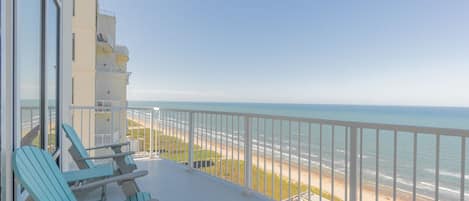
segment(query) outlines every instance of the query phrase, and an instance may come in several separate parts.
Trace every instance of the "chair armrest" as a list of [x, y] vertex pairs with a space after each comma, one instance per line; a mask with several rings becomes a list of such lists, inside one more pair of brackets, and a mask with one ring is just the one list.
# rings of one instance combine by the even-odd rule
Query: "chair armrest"
[[129, 152], [124, 152], [111, 155], [107, 155], [91, 157], [81, 158], [77, 160], [83, 161], [86, 160], [93, 160], [104, 159], [115, 158], [124, 157], [126, 156], [135, 154], [134, 150]]
[[113, 176], [114, 174], [114, 169], [113, 165], [102, 165], [91, 168], [83, 169], [65, 172], [63, 172], [63, 175], [67, 183], [72, 183], [86, 180]]
[[88, 150], [92, 150], [101, 149], [110, 148], [119, 147], [126, 146], [130, 144], [130, 142], [123, 142], [125, 143], [111, 144], [105, 145], [89, 148], [85, 149]]
[[118, 182], [123, 181], [132, 180], [136, 178], [142, 177], [148, 174], [148, 171], [144, 170], [140, 171], [139, 171], [132, 173], [125, 174], [108, 178], [93, 182], [78, 186], [72, 186], [71, 189], [72, 191], [77, 192], [83, 191], [85, 190], [92, 189], [106, 185], [110, 183]]

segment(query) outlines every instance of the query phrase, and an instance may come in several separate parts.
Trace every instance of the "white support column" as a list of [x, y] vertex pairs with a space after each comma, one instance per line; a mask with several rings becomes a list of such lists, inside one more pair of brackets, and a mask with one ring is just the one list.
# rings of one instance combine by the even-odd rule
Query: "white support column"
[[251, 132], [251, 125], [249, 116], [245, 116], [245, 133], [244, 138], [245, 144], [244, 148], [245, 162], [245, 188], [246, 194], [249, 194], [251, 190], [252, 186], [252, 136], [250, 130]]
[[350, 150], [350, 176], [349, 180], [350, 184], [350, 189], [349, 193], [350, 201], [356, 201], [357, 195], [357, 128], [355, 127], [351, 127], [351, 131]]
[[193, 112], [189, 112], [189, 121], [188, 119], [189, 125], [189, 148], [188, 163], [188, 167], [190, 171], [193, 169], [194, 157], [194, 139], [193, 116]]
[[150, 141], [149, 158], [152, 158], [153, 157], [154, 149], [154, 141], [153, 139], [155, 134], [154, 133], [154, 112], [155, 112], [152, 108], [150, 118], [151, 118], [150, 123]]
[[13, 148], [13, 123], [14, 125], [13, 116], [14, 111], [13, 104], [13, 93], [14, 89], [13, 80], [13, 0], [2, 0], [0, 3], [1, 11], [0, 9], [1, 19], [1, 47], [0, 79], [1, 83], [0, 94], [0, 117], [1, 157], [1, 168], [1, 193], [0, 200], [10, 201], [13, 200], [14, 194], [13, 178], [11, 162], [11, 157]]

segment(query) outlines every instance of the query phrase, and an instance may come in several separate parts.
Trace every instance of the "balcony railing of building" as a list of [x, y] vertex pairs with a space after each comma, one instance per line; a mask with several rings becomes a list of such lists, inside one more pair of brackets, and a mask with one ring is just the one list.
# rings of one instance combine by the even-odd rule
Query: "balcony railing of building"
[[[155, 108], [110, 107], [112, 119], [116, 118], [127, 125], [112, 125], [109, 134], [115, 135], [114, 126], [125, 127], [125, 133], [118, 133], [120, 141], [131, 141], [130, 149], [139, 153], [140, 157], [157, 157], [171, 161], [211, 177], [215, 177], [244, 187], [246, 192], [264, 196], [276, 200], [405, 200], [468, 200], [466, 181], [466, 139], [469, 135], [469, 130], [426, 127], [306, 118], [258, 114]], [[83, 110], [79, 107], [72, 107], [72, 111]], [[85, 110], [93, 110], [99, 108], [88, 108]]]

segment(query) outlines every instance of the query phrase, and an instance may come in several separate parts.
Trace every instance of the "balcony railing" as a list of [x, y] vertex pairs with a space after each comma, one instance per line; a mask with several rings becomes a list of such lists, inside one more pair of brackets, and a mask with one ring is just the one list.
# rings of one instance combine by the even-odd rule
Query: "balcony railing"
[[[143, 157], [158, 157], [175, 162], [192, 170], [242, 186], [249, 193], [260, 194], [275, 200], [427, 200], [463, 200], [469, 197], [466, 193], [466, 139], [469, 135], [469, 130], [344, 121], [255, 114], [156, 108], [113, 107], [109, 109], [112, 119], [116, 118], [128, 125], [112, 125], [109, 134], [121, 136], [119, 140], [127, 140], [131, 142], [131, 149]], [[113, 132], [117, 126], [126, 128], [126, 133], [117, 133]]]

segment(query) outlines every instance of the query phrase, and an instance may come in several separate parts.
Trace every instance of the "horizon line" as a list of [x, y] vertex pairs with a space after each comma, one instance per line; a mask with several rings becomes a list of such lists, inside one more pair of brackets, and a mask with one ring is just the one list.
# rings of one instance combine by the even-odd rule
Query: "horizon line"
[[438, 105], [427, 105], [421, 104], [423, 105], [405, 104], [365, 104], [343, 103], [316, 103], [294, 102], [272, 102], [250, 101], [185, 101], [163, 100], [143, 100], [129, 99], [128, 102], [162, 102], [185, 103], [220, 103], [224, 104], [228, 103], [249, 104], [279, 104], [302, 105], [312, 105], [345, 106], [357, 106], [380, 107], [406, 107], [429, 108], [450, 108], [469, 109], [469, 105], [467, 106], [460, 106]]

